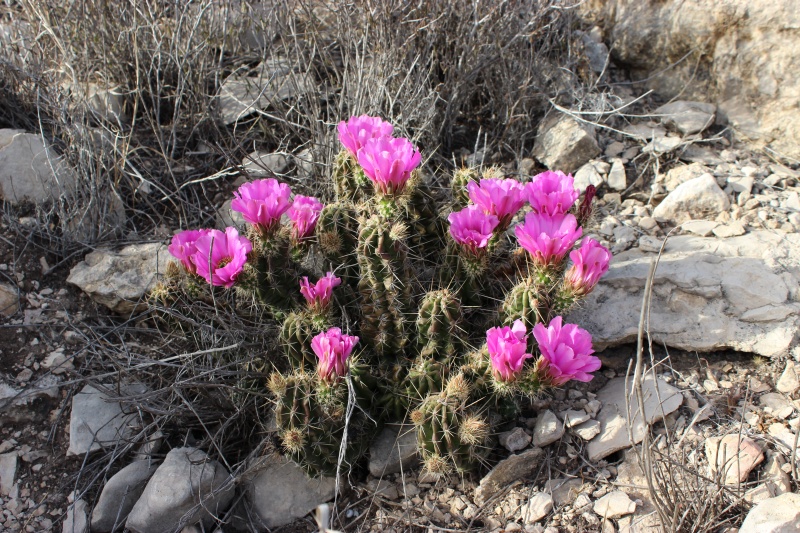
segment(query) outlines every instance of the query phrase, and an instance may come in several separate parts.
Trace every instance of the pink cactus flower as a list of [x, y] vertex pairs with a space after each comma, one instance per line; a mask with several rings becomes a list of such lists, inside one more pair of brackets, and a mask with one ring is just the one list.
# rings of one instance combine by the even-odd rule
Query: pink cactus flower
[[279, 182], [273, 178], [269, 178], [242, 184], [234, 194], [234, 198], [231, 204], [231, 209], [241, 213], [245, 220], [265, 232], [269, 230], [280, 221], [280, 217], [291, 207], [291, 190], [288, 185]]
[[485, 213], [479, 206], [471, 205], [461, 210], [452, 213], [447, 217], [450, 224], [450, 233], [455, 241], [469, 250], [474, 254], [478, 254], [480, 250], [486, 247], [499, 223], [498, 218], [494, 215]]
[[197, 251], [195, 243], [202, 236], [206, 234], [210, 230], [204, 229], [198, 230], [186, 230], [174, 235], [168, 250], [184, 267], [186, 271], [192, 274], [196, 273], [196, 266], [192, 258]]
[[516, 180], [512, 179], [481, 179], [479, 183], [470, 181], [467, 185], [470, 200], [481, 208], [487, 213], [494, 215], [498, 218], [501, 230], [507, 228], [513, 217], [525, 203], [524, 192], [524, 186]]
[[601, 367], [601, 360], [593, 355], [591, 334], [574, 324], [566, 324], [562, 326], [562, 317], [558, 316], [551, 320], [550, 325], [546, 327], [540, 323], [534, 327], [533, 334], [539, 346], [542, 358], [540, 362], [540, 368], [544, 373], [544, 379], [556, 387], [572, 380], [587, 382], [593, 379], [592, 373]]
[[229, 226], [224, 232], [217, 230], [210, 230], [195, 241], [196, 251], [193, 257], [197, 274], [213, 285], [229, 288], [235, 284], [237, 278], [242, 271], [248, 255], [252, 249], [252, 244], [245, 236], [239, 236], [237, 229]]
[[330, 303], [333, 289], [341, 284], [341, 279], [335, 276], [332, 272], [328, 272], [313, 285], [309, 282], [308, 277], [304, 277], [300, 282], [300, 291], [311, 308], [316, 311], [322, 311], [326, 309]]
[[566, 213], [570, 210], [579, 196], [579, 192], [574, 186], [574, 180], [571, 174], [567, 175], [560, 171], [546, 171], [534, 177], [532, 181], [526, 187], [525, 193], [528, 201], [532, 207], [534, 212], [549, 215], [558, 215]]
[[295, 239], [300, 240], [308, 237], [312, 235], [314, 231], [321, 212], [323, 208], [323, 204], [315, 197], [296, 195], [292, 206], [287, 210], [287, 217], [293, 221], [293, 235]]
[[421, 160], [421, 154], [407, 138], [370, 138], [357, 153], [357, 159], [365, 174], [373, 183], [379, 192], [385, 195], [393, 195], [402, 191], [412, 172], [419, 164]]
[[341, 121], [337, 127], [340, 141], [345, 148], [353, 157], [357, 157], [357, 153], [366, 143], [369, 139], [385, 137], [391, 137], [393, 130], [393, 125], [379, 118], [366, 115], [352, 117], [346, 121]]
[[571, 214], [564, 214], [551, 216], [532, 212], [527, 215], [523, 224], [516, 226], [515, 231], [520, 245], [530, 253], [535, 264], [545, 267], [559, 263], [582, 235], [582, 229], [578, 227], [575, 216]]
[[526, 327], [521, 320], [516, 320], [512, 327], [492, 328], [487, 331], [487, 348], [490, 356], [494, 376], [501, 381], [513, 381], [521, 370], [525, 360], [531, 358], [532, 354], [526, 353], [527, 343]]
[[611, 258], [611, 254], [609, 250], [593, 239], [585, 239], [579, 249], [572, 251], [569, 256], [573, 263], [571, 267], [565, 273], [565, 284], [568, 290], [576, 296], [584, 296], [590, 293], [596, 285], [601, 276], [608, 271]]
[[343, 335], [339, 328], [334, 327], [325, 332], [316, 335], [312, 340], [311, 345], [312, 349], [319, 359], [318, 370], [318, 374], [321, 379], [329, 383], [334, 381], [339, 377], [346, 375], [348, 368], [347, 360], [356, 344], [360, 339], [356, 336]]

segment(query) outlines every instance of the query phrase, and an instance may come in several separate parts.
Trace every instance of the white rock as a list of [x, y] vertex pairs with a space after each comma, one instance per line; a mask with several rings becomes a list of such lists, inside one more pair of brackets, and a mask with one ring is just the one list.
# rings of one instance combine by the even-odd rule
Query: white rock
[[498, 436], [499, 443], [510, 452], [514, 453], [527, 447], [531, 443], [532, 437], [525, 432], [522, 428], [518, 427], [510, 431], [500, 433]]
[[726, 224], [716, 226], [713, 230], [714, 235], [720, 238], [729, 238], [744, 235], [746, 232], [745, 228], [741, 221], [736, 220]]
[[590, 419], [590, 415], [582, 410], [568, 410], [559, 414], [563, 421], [564, 419], [564, 425], [569, 428], [576, 426], [585, 422]]
[[767, 499], [792, 491], [791, 479], [787, 473], [783, 471], [782, 467], [786, 464], [784, 457], [778, 453], [772, 453], [768, 458], [763, 468], [759, 477], [761, 484], [747, 491], [743, 498], [750, 503], [755, 504]]
[[715, 221], [701, 220], [692, 220], [685, 222], [681, 225], [681, 229], [699, 236], [704, 237], [711, 235], [713, 231], [720, 223]]
[[683, 401], [683, 396], [679, 390], [669, 385], [660, 379], [656, 380], [649, 373], [643, 381], [645, 412], [645, 421], [642, 420], [635, 394], [632, 388], [632, 379], [628, 381], [630, 411], [633, 417], [632, 426], [633, 442], [631, 441], [628, 430], [628, 417], [626, 409], [626, 378], [616, 378], [609, 381], [597, 394], [597, 399], [601, 401], [603, 406], [597, 416], [597, 420], [601, 425], [600, 433], [587, 444], [587, 453], [590, 461], [597, 461], [617, 451], [641, 442], [645, 432], [645, 422], [652, 423], [659, 421], [663, 417], [678, 409]]
[[[72, 402], [72, 410], [70, 418], [70, 437], [67, 455], [80, 455], [106, 447], [113, 447], [120, 439], [129, 438], [133, 432], [132, 423], [135, 418], [134, 413], [126, 414], [119, 403], [110, 398], [105, 394], [91, 385], [86, 385], [81, 391], [74, 395]], [[143, 391], [140, 385], [123, 386], [123, 394]]]
[[788, 360], [786, 364], [785, 368], [776, 385], [776, 388], [779, 392], [787, 394], [793, 394], [800, 386], [800, 381], [794, 361]]
[[8, 496], [14, 484], [17, 466], [17, 452], [0, 454], [0, 496]]
[[636, 504], [628, 496], [625, 492], [617, 490], [609, 493], [605, 495], [596, 501], [593, 506], [593, 511], [602, 518], [613, 519], [633, 513], [636, 509]]
[[593, 162], [589, 162], [580, 167], [574, 176], [574, 186], [582, 193], [591, 185], [598, 187], [603, 183], [603, 178], [598, 171], [596, 166]]
[[411, 470], [419, 461], [415, 427], [410, 424], [405, 425], [387, 425], [375, 439], [370, 447], [369, 471], [374, 476], [380, 478], [393, 473]]
[[704, 102], [682, 101], [678, 100], [661, 106], [653, 112], [658, 115], [663, 115], [661, 118], [662, 122], [671, 127], [673, 127], [684, 134], [691, 134], [701, 132], [714, 122], [716, 110], [716, 106]]
[[710, 173], [681, 184], [664, 199], [653, 211], [653, 217], [660, 222], [668, 222], [677, 224], [693, 218], [716, 217], [720, 212], [727, 211], [730, 206], [730, 201], [727, 195], [722, 191], [714, 178]]
[[640, 218], [638, 225], [645, 231], [649, 231], [658, 227], [658, 222], [653, 218], [649, 216]]
[[255, 151], [244, 158], [241, 166], [250, 179], [268, 178], [283, 173], [288, 165], [288, 161], [286, 155], [279, 153], [274, 153], [262, 151]]
[[585, 124], [581, 123], [566, 115], [559, 115], [543, 122], [539, 129], [532, 155], [550, 169], [571, 173], [578, 169], [592, 158], [601, 153], [600, 148], [596, 141], [594, 128]]
[[551, 495], [545, 492], [539, 492], [531, 498], [522, 514], [523, 520], [527, 523], [534, 523], [540, 520], [549, 514], [553, 508], [553, 499]]
[[778, 393], [768, 393], [762, 395], [759, 399], [759, 405], [765, 408], [765, 411], [780, 419], [785, 420], [789, 418], [794, 413], [794, 407], [791, 402], [782, 395]]
[[103, 488], [92, 513], [91, 522], [92, 531], [108, 532], [114, 530], [123, 524], [134, 505], [142, 494], [149, 479], [155, 471], [157, 467], [149, 461], [134, 461], [110, 478]]
[[0, 129], [0, 198], [13, 205], [25, 201], [37, 203], [56, 199], [63, 194], [71, 194], [74, 190], [74, 175], [66, 170], [54, 152], [44, 146], [41, 136], [18, 130]]
[[609, 187], [614, 190], [621, 191], [625, 190], [627, 186], [627, 178], [623, 162], [620, 159], [616, 158], [612, 160], [612, 165], [607, 180]]
[[601, 424], [596, 420], [589, 420], [585, 422], [573, 428], [572, 427], [572, 432], [578, 436], [583, 440], [588, 441], [592, 439], [601, 432]]
[[62, 533], [89, 533], [88, 511], [87, 504], [81, 499], [79, 499], [68, 507], [66, 517], [62, 525]]
[[533, 445], [539, 447], [543, 447], [559, 440], [564, 435], [564, 426], [560, 420], [549, 409], [539, 414], [533, 432]]
[[786, 493], [779, 496], [761, 502], [751, 509], [741, 526], [738, 533], [795, 533], [800, 530], [800, 494], [792, 493]]
[[752, 177], [730, 176], [727, 179], [728, 184], [734, 192], [739, 193], [750, 193], [755, 182], [755, 179]]
[[474, 500], [477, 505], [482, 505], [491, 497], [507, 485], [517, 480], [528, 476], [538, 468], [545, 454], [541, 448], [535, 447], [518, 454], [514, 454], [501, 461], [490, 470], [481, 480], [475, 492]]
[[677, 148], [683, 142], [680, 137], [669, 135], [664, 136], [655, 136], [642, 150], [643, 153], [650, 153], [661, 154], [670, 152]]
[[624, 132], [639, 140], [650, 140], [657, 137], [662, 137], [666, 136], [666, 130], [661, 126], [655, 123], [648, 124], [642, 123], [628, 125], [624, 128]]
[[744, 482], [752, 470], [764, 460], [764, 455], [760, 447], [750, 438], [736, 434], [732, 434], [721, 437], [712, 437], [705, 440], [705, 453], [709, 463], [711, 479], [721, 479], [725, 485], [734, 486]]

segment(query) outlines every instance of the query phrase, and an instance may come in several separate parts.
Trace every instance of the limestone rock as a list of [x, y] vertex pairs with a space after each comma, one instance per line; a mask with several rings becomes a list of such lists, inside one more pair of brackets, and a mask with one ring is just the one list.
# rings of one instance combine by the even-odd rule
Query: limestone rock
[[612, 165], [608, 175], [607, 182], [610, 188], [617, 191], [622, 191], [626, 189], [627, 185], [627, 178], [624, 165], [620, 159], [616, 158], [612, 160]]
[[759, 404], [764, 408], [767, 413], [771, 414], [777, 418], [784, 420], [788, 419], [794, 412], [794, 407], [792, 403], [781, 394], [777, 393], [768, 393], [762, 395], [759, 399]]
[[[800, 287], [800, 235], [755, 231], [742, 236], [725, 239], [703, 238], [688, 235], [672, 237], [668, 240], [655, 275], [649, 325], [652, 341], [685, 350], [704, 352], [728, 348], [768, 356], [787, 355], [800, 324], [797, 286]], [[592, 334], [595, 350], [632, 341], [636, 338], [643, 291], [652, 255], [644, 250], [640, 239], [640, 247], [615, 255], [608, 272], [579, 308], [568, 315], [567, 322], [580, 324]]]
[[718, 225], [712, 230], [713, 234], [719, 238], [726, 238], [744, 235], [746, 232], [745, 228], [741, 221], [736, 220], [724, 225]]
[[186, 447], [171, 450], [151, 478], [127, 518], [126, 527], [134, 533], [171, 533], [183, 526], [190, 525], [209, 519], [211, 515], [219, 515], [228, 505], [233, 498], [234, 488], [225, 467], [216, 461], [210, 460], [205, 452], [194, 448]]
[[91, 522], [91, 528], [93, 532], [111, 532], [124, 523], [131, 510], [143, 492], [148, 480], [155, 471], [157, 467], [149, 461], [134, 461], [111, 477], [104, 486], [92, 513]]
[[280, 457], [274, 457], [249, 481], [245, 485], [245, 492], [248, 503], [264, 527], [272, 529], [288, 524], [312, 511], [319, 505], [333, 499], [335, 492], [335, 479], [326, 477], [311, 480], [298, 465], [287, 459]]
[[788, 359], [785, 368], [776, 385], [776, 389], [781, 393], [790, 394], [794, 393], [800, 386], [800, 379], [794, 362]]
[[636, 508], [636, 504], [628, 496], [625, 492], [618, 490], [606, 494], [593, 503], [593, 511], [601, 517], [608, 519], [614, 519], [635, 512]]
[[767, 499], [792, 491], [792, 486], [790, 477], [782, 468], [786, 463], [784, 457], [778, 453], [772, 453], [769, 457], [760, 474], [759, 479], [761, 484], [747, 491], [744, 496], [744, 499], [749, 502], [755, 504]]
[[408, 471], [418, 463], [419, 457], [417, 446], [415, 426], [409, 424], [404, 425], [387, 425], [373, 442], [370, 448], [369, 471], [374, 477], [382, 477], [386, 475], [403, 471]]
[[552, 495], [555, 507], [560, 507], [571, 504], [574, 501], [583, 485], [582, 480], [575, 478], [557, 478], [548, 480], [545, 484], [544, 491]]
[[534, 472], [539, 466], [544, 454], [542, 448], [534, 447], [520, 454], [514, 454], [501, 461], [485, 476], [481, 480], [475, 492], [475, 503], [481, 505], [493, 495], [503, 488], [507, 484], [527, 476]]
[[590, 162], [585, 164], [578, 169], [574, 176], [574, 186], [582, 193], [591, 185], [598, 187], [603, 183], [603, 179], [594, 162]]
[[14, 315], [19, 310], [19, 300], [17, 288], [7, 283], [0, 283], [0, 315], [7, 317]]
[[232, 198], [225, 201], [222, 206], [218, 210], [216, 216], [216, 225], [217, 229], [223, 230], [228, 227], [244, 228], [246, 226], [246, 222], [243, 216], [240, 212], [231, 210]]
[[564, 425], [549, 409], [539, 414], [537, 418], [533, 432], [533, 445], [539, 447], [546, 446], [559, 440], [564, 435]]
[[44, 145], [41, 136], [18, 130], [0, 129], [0, 198], [14, 205], [24, 201], [38, 203], [58, 198], [61, 194], [70, 193], [74, 188], [74, 176], [63, 168], [57, 156]]
[[[135, 414], [126, 414], [119, 403], [108, 397], [105, 393], [90, 385], [86, 385], [82, 390], [73, 397], [70, 421], [70, 442], [67, 455], [80, 455], [106, 447], [113, 447], [120, 438], [128, 438], [132, 432], [131, 424], [135, 418]], [[128, 391], [140, 391], [140, 386], [126, 386]]]
[[510, 431], [500, 433], [498, 437], [499, 443], [510, 452], [514, 453], [527, 447], [531, 442], [532, 438], [522, 428], [518, 427]]
[[62, 533], [89, 533], [88, 510], [87, 505], [82, 499], [78, 499], [68, 508], [66, 516], [62, 525]]
[[660, 379], [655, 379], [649, 373], [643, 380], [644, 403], [645, 411], [643, 421], [632, 385], [632, 378], [628, 382], [627, 387], [629, 394], [630, 409], [633, 419], [632, 424], [633, 442], [631, 442], [628, 430], [628, 418], [626, 408], [626, 378], [616, 378], [609, 381], [597, 394], [597, 398], [604, 405], [596, 417], [601, 426], [600, 433], [587, 444], [587, 452], [590, 460], [597, 461], [617, 451], [639, 443], [643, 438], [645, 430], [645, 421], [651, 424], [678, 409], [683, 401], [683, 396], [679, 390], [669, 385]]
[[718, 474], [724, 484], [735, 486], [745, 481], [753, 468], [764, 460], [764, 455], [760, 447], [752, 439], [736, 434], [732, 434], [721, 437], [713, 437], [705, 440], [705, 451], [710, 467], [710, 478], [715, 479]]
[[283, 173], [286, 169], [288, 165], [288, 161], [286, 155], [279, 153], [274, 153], [262, 151], [255, 151], [244, 158], [242, 165], [243, 169], [251, 179], [258, 179], [271, 177]]
[[600, 423], [596, 420], [589, 420], [577, 426], [572, 428], [572, 432], [583, 440], [588, 441], [592, 439], [601, 432], [601, 427]]
[[116, 252], [108, 250], [97, 250], [86, 255], [85, 259], [71, 270], [67, 282], [77, 286], [93, 299], [116, 313], [129, 314], [147, 307], [143, 300], [147, 293], [157, 281], [158, 274], [163, 273], [171, 257], [166, 246], [160, 243], [132, 244]]
[[800, 530], [800, 494], [792, 493], [786, 493], [779, 496], [761, 502], [751, 509], [741, 526], [738, 533], [795, 533]]
[[17, 453], [5, 453], [0, 455], [0, 496], [7, 496], [13, 487], [16, 474], [17, 464]]
[[553, 499], [552, 495], [546, 492], [540, 492], [531, 498], [522, 514], [522, 517], [526, 523], [534, 523], [540, 520], [549, 514], [553, 508]]
[[700, 133], [714, 122], [716, 110], [716, 106], [708, 103], [678, 100], [661, 106], [654, 111], [654, 114], [661, 115], [661, 121], [668, 126], [676, 129], [683, 134], [689, 134]]
[[668, 222], [677, 224], [692, 219], [703, 218], [709, 216], [713, 218], [719, 213], [728, 210], [731, 202], [727, 196], [710, 173], [685, 182], [676, 187], [653, 211], [653, 217], [660, 222]]
[[532, 155], [551, 170], [560, 170], [566, 173], [572, 173], [592, 158], [601, 153], [593, 128], [578, 122], [567, 115], [554, 117], [542, 123], [540, 127]]
[[564, 425], [569, 428], [576, 426], [585, 422], [590, 419], [590, 415], [583, 410], [568, 410], [560, 414], [560, 416], [564, 421]]
[[681, 225], [681, 229], [702, 237], [707, 237], [711, 235], [714, 229], [720, 225], [718, 222], [705, 220], [692, 220], [685, 222]]

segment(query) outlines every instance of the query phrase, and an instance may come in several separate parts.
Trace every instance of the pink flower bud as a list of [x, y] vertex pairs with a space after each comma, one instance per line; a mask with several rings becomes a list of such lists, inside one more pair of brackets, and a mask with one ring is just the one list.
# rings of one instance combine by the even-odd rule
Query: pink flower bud
[[341, 279], [335, 276], [332, 272], [328, 272], [313, 285], [310, 284], [308, 277], [304, 277], [300, 282], [300, 291], [311, 308], [316, 311], [322, 311], [326, 309], [330, 303], [332, 295], [332, 289], [341, 284]]
[[481, 179], [480, 183], [470, 182], [467, 185], [470, 200], [482, 208], [485, 212], [496, 216], [499, 220], [499, 225], [501, 229], [507, 228], [513, 217], [525, 203], [523, 184], [513, 179]]
[[291, 190], [288, 185], [279, 182], [273, 178], [269, 178], [242, 184], [234, 194], [234, 198], [231, 204], [231, 209], [240, 213], [247, 222], [256, 226], [262, 231], [266, 232], [279, 222], [281, 216], [291, 207]]
[[494, 232], [499, 223], [498, 218], [493, 215], [485, 213], [479, 206], [471, 205], [461, 210], [452, 213], [447, 217], [450, 224], [450, 234], [456, 242], [468, 249], [473, 253], [478, 254], [479, 250], [486, 247]]
[[550, 325], [546, 327], [540, 323], [534, 327], [533, 334], [538, 344], [541, 355], [540, 368], [544, 373], [543, 380], [555, 386], [561, 385], [571, 380], [586, 382], [593, 380], [592, 373], [601, 367], [601, 360], [593, 355], [591, 334], [574, 324], [566, 324], [562, 326], [562, 317], [558, 316], [551, 320]]
[[293, 234], [295, 239], [300, 240], [312, 236], [321, 212], [323, 208], [323, 204], [316, 198], [307, 196], [297, 195], [287, 213], [288, 218], [293, 221]]
[[573, 214], [563, 214], [551, 216], [532, 212], [527, 215], [523, 224], [516, 226], [515, 231], [520, 245], [530, 253], [535, 264], [544, 267], [560, 263], [566, 254], [573, 246], [582, 233], [582, 229], [577, 226], [577, 222]]
[[492, 328], [487, 331], [487, 347], [490, 357], [494, 375], [500, 381], [513, 381], [521, 370], [525, 360], [531, 358], [532, 354], [526, 353], [527, 343], [526, 327], [521, 320], [516, 320], [512, 327]]
[[348, 121], [341, 121], [337, 127], [340, 141], [345, 148], [353, 157], [357, 157], [357, 153], [366, 143], [369, 139], [383, 137], [391, 137], [393, 130], [393, 125], [384, 121], [378, 117], [373, 117], [365, 115], [351, 117]]
[[526, 186], [526, 193], [528, 201], [532, 207], [534, 212], [549, 215], [559, 215], [567, 213], [572, 207], [579, 195], [579, 191], [574, 186], [574, 180], [571, 174], [567, 175], [560, 171], [546, 171], [534, 177], [532, 181]]
[[346, 375], [348, 371], [348, 367], [347, 360], [353, 349], [360, 339], [356, 336], [343, 335], [340, 329], [335, 327], [317, 335], [312, 340], [311, 345], [312, 349], [319, 359], [318, 368], [318, 374], [321, 379], [329, 383], [334, 381], [339, 377]]
[[601, 276], [608, 271], [611, 258], [611, 254], [609, 250], [593, 239], [585, 239], [580, 248], [571, 252], [569, 256], [573, 264], [567, 271], [565, 275], [565, 285], [570, 292], [577, 296], [583, 296], [589, 294], [596, 285]]
[[229, 226], [224, 232], [217, 230], [210, 230], [195, 241], [196, 251], [193, 257], [197, 274], [213, 285], [229, 288], [234, 285], [247, 260], [247, 256], [252, 249], [252, 245], [246, 237], [240, 236], [235, 228]]
[[195, 244], [198, 238], [206, 234], [210, 230], [204, 229], [198, 230], [186, 230], [174, 235], [168, 250], [184, 267], [186, 271], [192, 274], [196, 273], [196, 266], [192, 258], [197, 251]]
[[378, 191], [385, 195], [393, 195], [402, 191], [412, 172], [419, 164], [421, 160], [421, 155], [409, 140], [404, 138], [392, 138], [383, 137], [369, 139], [357, 153], [357, 159], [365, 174], [373, 183]]

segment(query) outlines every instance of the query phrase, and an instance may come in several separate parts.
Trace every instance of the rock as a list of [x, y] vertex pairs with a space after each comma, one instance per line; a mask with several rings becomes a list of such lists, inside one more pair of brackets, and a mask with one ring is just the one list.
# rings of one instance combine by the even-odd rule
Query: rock
[[370, 448], [369, 470], [372, 475], [379, 478], [386, 475], [412, 469], [419, 462], [419, 455], [417, 447], [416, 434], [414, 426], [410, 424], [404, 425], [386, 425], [379, 435], [373, 442]]
[[696, 163], [688, 165], [683, 165], [674, 167], [665, 174], [658, 174], [655, 179], [655, 183], [662, 187], [668, 192], [672, 192], [681, 184], [709, 173], [709, 169], [704, 165]]
[[601, 150], [596, 140], [593, 128], [581, 123], [566, 115], [559, 115], [543, 122], [539, 129], [532, 155], [550, 169], [570, 173], [578, 169], [592, 158], [600, 154]]
[[145, 296], [157, 281], [158, 274], [163, 273], [171, 257], [166, 246], [160, 243], [130, 245], [116, 252], [108, 250], [97, 250], [86, 255], [85, 259], [74, 267], [70, 272], [67, 282], [77, 286], [97, 302], [120, 314], [129, 314], [146, 309]]
[[522, 428], [518, 427], [510, 431], [500, 433], [498, 437], [499, 443], [510, 452], [514, 453], [527, 447], [531, 443], [532, 437], [525, 432]]
[[728, 184], [733, 191], [737, 193], [751, 193], [753, 186], [755, 183], [755, 179], [752, 177], [732, 176], [728, 176], [727, 181]]
[[[70, 421], [70, 442], [67, 455], [78, 455], [101, 449], [107, 446], [114, 447], [120, 439], [128, 438], [133, 434], [132, 423], [136, 418], [134, 414], [126, 414], [119, 403], [91, 385], [87, 385], [73, 397]], [[141, 386], [129, 385], [123, 387], [123, 394], [131, 394], [142, 390]]]
[[779, 496], [761, 502], [751, 509], [740, 528], [738, 533], [795, 533], [800, 530], [800, 494], [792, 493], [786, 493]]
[[13, 315], [19, 310], [19, 300], [17, 288], [7, 283], [0, 283], [0, 315], [7, 317], [11, 317]]
[[729, 210], [730, 204], [729, 198], [719, 186], [711, 174], [706, 174], [700, 177], [695, 178], [683, 183], [677, 187], [654, 209], [653, 216], [657, 221], [677, 224], [693, 218], [703, 218], [707, 216], [715, 217], [718, 213]]
[[564, 433], [564, 426], [560, 420], [549, 409], [538, 415], [534, 429], [532, 440], [534, 446], [543, 447], [560, 440]]
[[768, 393], [762, 395], [759, 399], [759, 405], [765, 408], [766, 412], [780, 419], [785, 420], [789, 418], [794, 413], [794, 405], [782, 395], [778, 393]]
[[589, 420], [581, 424], [572, 428], [572, 432], [583, 440], [588, 441], [592, 439], [601, 432], [601, 424], [596, 420]]
[[606, 45], [599, 39], [595, 39], [591, 32], [587, 32], [577, 31], [576, 33], [579, 37], [583, 46], [583, 50], [589, 63], [589, 68], [595, 73], [600, 74], [605, 71], [609, 60], [609, 51]]
[[628, 496], [624, 491], [616, 490], [605, 495], [593, 503], [593, 511], [602, 518], [611, 519], [619, 518], [625, 515], [632, 514], [636, 509], [636, 504]]
[[38, 203], [59, 198], [63, 194], [68, 194], [74, 191], [74, 175], [66, 170], [55, 153], [44, 146], [41, 136], [18, 130], [0, 129], [0, 198], [14, 205], [24, 201]]
[[514, 454], [501, 461], [482, 478], [475, 492], [475, 504], [482, 505], [492, 496], [504, 487], [512, 482], [530, 475], [538, 468], [544, 454], [542, 448], [534, 447], [520, 454]]
[[590, 415], [582, 410], [568, 410], [560, 414], [560, 416], [564, 421], [564, 425], [569, 428], [576, 426], [585, 422], [590, 419]]
[[649, 231], [658, 228], [658, 222], [653, 218], [648, 216], [644, 216], [639, 221], [639, 227], [646, 231]]
[[131, 510], [142, 494], [147, 483], [157, 467], [149, 461], [134, 461], [111, 477], [103, 488], [92, 513], [91, 522], [91, 528], [93, 532], [111, 532], [124, 523]]
[[767, 499], [792, 491], [791, 479], [787, 473], [782, 470], [782, 466], [786, 464], [786, 462], [782, 455], [777, 453], [772, 453], [769, 457], [759, 477], [761, 484], [747, 491], [744, 496], [745, 501], [755, 504]]
[[710, 149], [694, 144], [690, 144], [684, 148], [682, 152], [679, 155], [680, 159], [692, 163], [701, 163], [707, 165], [717, 165], [723, 162], [716, 152]]
[[[704, 238], [687, 235], [672, 237], [667, 241], [654, 280], [649, 325], [652, 341], [685, 350], [703, 352], [727, 348], [771, 357], [787, 354], [800, 325], [797, 288], [800, 284], [800, 235], [755, 231], [742, 236], [725, 239]], [[642, 295], [652, 256], [644, 246], [646, 237], [641, 237], [638, 249], [632, 249], [614, 256], [608, 272], [579, 308], [568, 314], [566, 321], [579, 324], [592, 334], [595, 349], [635, 341], [637, 333]]]
[[126, 528], [135, 533], [171, 533], [183, 526], [196, 524], [202, 521], [210, 521], [211, 516], [218, 516], [228, 505], [233, 498], [234, 488], [227, 470], [219, 462], [209, 459], [206, 453], [198, 449], [188, 447], [172, 449], [150, 479], [141, 496], [133, 507], [126, 521]]
[[713, 234], [719, 238], [729, 238], [744, 235], [746, 232], [744, 225], [739, 220], [722, 225], [718, 225], [712, 230]]
[[237, 71], [228, 76], [221, 85], [218, 96], [218, 108], [223, 124], [229, 125], [268, 106], [273, 100], [285, 100], [295, 98], [313, 89], [314, 83], [313, 79], [305, 72], [295, 72], [291, 61], [281, 58], [270, 58], [249, 71]]
[[64, 347], [59, 347], [59, 348], [49, 353], [41, 363], [41, 367], [51, 372], [52, 374], [57, 375], [63, 374], [69, 371], [74, 371], [74, 366], [71, 357], [64, 354]]
[[705, 452], [709, 463], [711, 479], [721, 479], [724, 484], [735, 486], [744, 482], [753, 468], [764, 460], [764, 455], [760, 447], [751, 439], [747, 437], [732, 434], [721, 437], [712, 437], [705, 440]]
[[597, 394], [597, 399], [601, 401], [603, 406], [597, 416], [597, 420], [601, 425], [600, 433], [586, 445], [588, 456], [591, 461], [597, 461], [619, 450], [629, 447], [642, 441], [646, 429], [645, 422], [652, 424], [678, 409], [683, 401], [683, 396], [680, 391], [660, 379], [654, 379], [650, 373], [642, 381], [645, 404], [645, 416], [643, 421], [638, 406], [635, 393], [632, 389], [632, 378], [628, 382], [630, 408], [633, 418], [632, 429], [633, 443], [629, 437], [625, 395], [626, 385], [626, 378], [616, 378], [609, 381]]
[[699, 133], [706, 129], [709, 125], [713, 124], [716, 111], [716, 106], [708, 103], [678, 100], [661, 106], [654, 111], [654, 114], [661, 115], [660, 119], [665, 125], [676, 129], [684, 135]]
[[19, 390], [3, 382], [0, 378], [0, 424], [11, 423], [41, 419], [41, 413], [49, 411], [60, 398], [58, 386], [59, 378], [53, 375], [46, 375], [38, 379], [23, 390]]
[[366, 485], [367, 490], [371, 492], [374, 495], [379, 496], [391, 500], [397, 500], [400, 496], [399, 492], [396, 485], [385, 479], [370, 479]]
[[246, 222], [243, 216], [240, 212], [231, 210], [231, 206], [233, 198], [226, 200], [216, 213], [216, 225], [217, 229], [223, 230], [228, 227], [244, 228], [246, 226]]
[[87, 505], [82, 499], [78, 499], [68, 508], [66, 516], [62, 525], [62, 533], [89, 533], [88, 510]]
[[655, 123], [639, 123], [635, 124], [630, 124], [623, 129], [623, 132], [640, 141], [655, 139], [653, 138], [665, 137], [667, 132], [663, 127]]
[[332, 499], [335, 494], [335, 479], [328, 477], [310, 479], [298, 465], [285, 458], [276, 456], [269, 459], [263, 470], [258, 471], [252, 479], [245, 484], [245, 491], [247, 502], [263, 526], [270, 529], [277, 528], [290, 523], [314, 510], [317, 506]]
[[540, 520], [546, 516], [552, 511], [554, 502], [551, 494], [544, 492], [539, 492], [531, 498], [522, 513], [523, 520], [527, 523], [534, 523]]
[[17, 466], [17, 454], [15, 453], [8, 453], [0, 454], [0, 496], [8, 496], [14, 484]]
[[545, 483], [544, 491], [552, 495], [555, 507], [560, 507], [571, 504], [574, 501], [583, 485], [582, 480], [575, 478], [557, 478], [549, 480]]
[[664, 154], [672, 151], [682, 144], [683, 140], [681, 138], [676, 136], [667, 135], [665, 136], [655, 136], [642, 150], [643, 153], [647, 153]]
[[627, 178], [623, 162], [617, 158], [612, 159], [612, 165], [609, 173], [607, 179], [608, 186], [613, 190], [622, 191], [626, 189], [627, 185]]
[[779, 392], [787, 394], [793, 394], [800, 386], [800, 379], [797, 372], [795, 363], [789, 359], [786, 363], [785, 368], [776, 385], [776, 388]]
[[685, 222], [681, 225], [681, 229], [702, 237], [706, 237], [712, 234], [713, 230], [720, 225], [719, 222], [703, 220], [692, 220]]
[[289, 164], [286, 155], [279, 153], [275, 153], [260, 151], [255, 151], [244, 158], [242, 162], [242, 169], [250, 179], [256, 179], [273, 177], [284, 172]]
[[[788, 455], [791, 455], [794, 445], [796, 434], [781, 423], [772, 423], [767, 430], [768, 434], [776, 440], [776, 449]], [[795, 451], [797, 457], [800, 458], [800, 449]], [[777, 446], [777, 444], [781, 444], [782, 446]]]
[[574, 186], [582, 193], [591, 185], [598, 187], [604, 182], [603, 178], [597, 169], [597, 167], [593, 162], [589, 162], [579, 168], [574, 177]]

